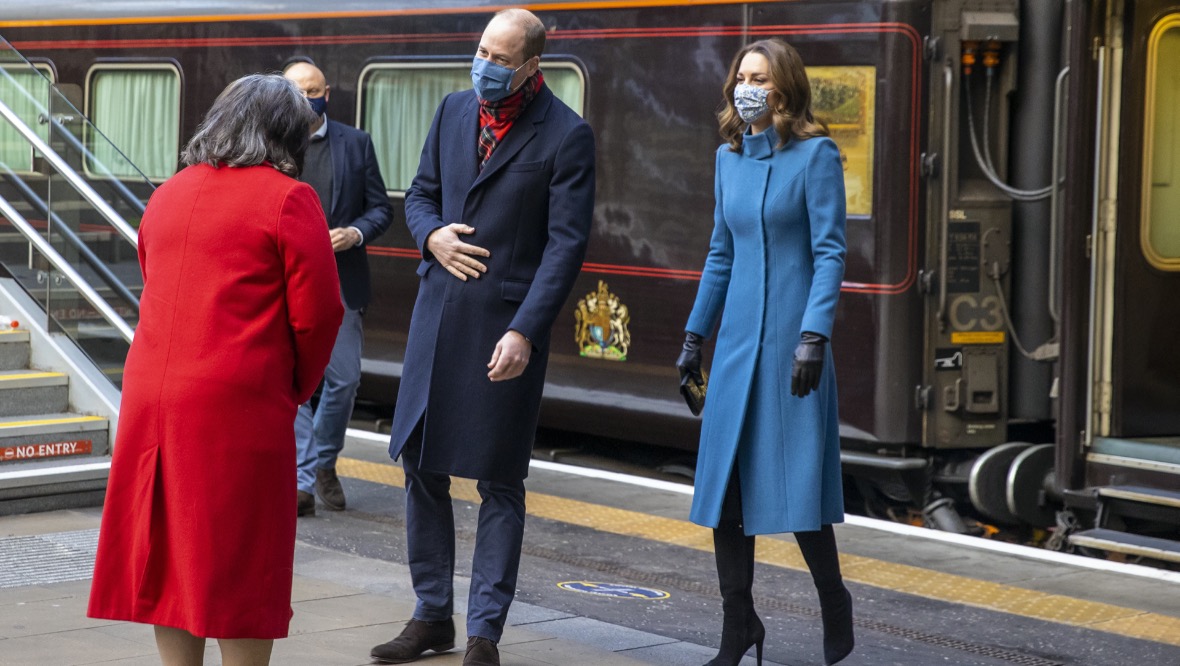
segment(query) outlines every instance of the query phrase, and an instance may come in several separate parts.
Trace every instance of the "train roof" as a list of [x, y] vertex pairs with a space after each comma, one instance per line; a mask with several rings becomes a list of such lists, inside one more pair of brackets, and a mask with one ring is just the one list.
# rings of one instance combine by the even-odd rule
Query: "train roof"
[[75, 0], [38, 0], [34, 2], [0, 2], [0, 27], [8, 27], [80, 23], [116, 23], [236, 20], [283, 18], [302, 18], [441, 13], [484, 13], [512, 6], [521, 6], [536, 11], [547, 11], [575, 9], [600, 9], [709, 4], [738, 4], [743, 0], [650, 0], [635, 2], [590, 1], [513, 3], [502, 0], [432, 0], [428, 1], [384, 0], [334, 0], [330, 4], [320, 0], [291, 0], [284, 2], [261, 0], [167, 0], [109, 0], [86, 2]]

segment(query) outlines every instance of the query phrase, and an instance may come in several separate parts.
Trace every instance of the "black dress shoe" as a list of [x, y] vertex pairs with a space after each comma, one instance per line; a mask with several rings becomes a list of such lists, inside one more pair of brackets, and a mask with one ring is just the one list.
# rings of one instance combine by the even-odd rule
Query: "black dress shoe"
[[299, 490], [297, 493], [297, 517], [310, 516], [315, 516], [315, 497], [313, 494]]
[[452, 619], [432, 622], [411, 619], [396, 639], [371, 648], [371, 657], [378, 662], [397, 664], [415, 661], [426, 651], [444, 652], [453, 648], [455, 639], [455, 629]]
[[346, 506], [345, 496], [340, 482], [334, 469], [316, 469], [316, 493], [327, 508], [333, 511], [343, 511]]
[[462, 664], [466, 666], [500, 666], [500, 662], [498, 650], [496, 643], [486, 638], [478, 636], [473, 636], [468, 639], [466, 651]]

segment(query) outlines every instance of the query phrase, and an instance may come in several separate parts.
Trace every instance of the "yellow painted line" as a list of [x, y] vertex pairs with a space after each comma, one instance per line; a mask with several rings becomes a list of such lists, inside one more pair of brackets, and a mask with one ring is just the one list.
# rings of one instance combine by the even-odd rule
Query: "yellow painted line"
[[0, 329], [0, 335], [17, 334], [27, 334], [27, 331], [23, 329], [16, 329], [7, 328], [3, 329]]
[[105, 418], [96, 416], [78, 416], [76, 417], [70, 417], [51, 419], [30, 420], [24, 421], [0, 422], [0, 429], [30, 426], [45, 425], [55, 425], [99, 421], [107, 420]]
[[50, 372], [30, 372], [32, 373], [10, 374], [0, 374], [0, 381], [41, 378], [64, 377], [64, 373]]
[[[842, 574], [846, 580], [911, 595], [1173, 645], [1180, 646], [1180, 618], [976, 579], [850, 554], [841, 554]], [[652, 540], [712, 553], [712, 531], [685, 521], [537, 493], [528, 493], [527, 503], [528, 515], [615, 534]], [[374, 463], [341, 457], [337, 463], [337, 470], [342, 476], [404, 488], [404, 476], [400, 466]], [[806, 565], [796, 543], [763, 537], [757, 541], [757, 560], [765, 564], [806, 572]], [[474, 480], [452, 478], [451, 494], [454, 499], [474, 503], [481, 502]]]

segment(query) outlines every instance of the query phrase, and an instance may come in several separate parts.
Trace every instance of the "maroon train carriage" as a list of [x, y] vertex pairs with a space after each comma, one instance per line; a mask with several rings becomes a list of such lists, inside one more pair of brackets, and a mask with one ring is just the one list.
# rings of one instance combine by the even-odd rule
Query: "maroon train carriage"
[[[582, 275], [555, 329], [542, 424], [567, 431], [692, 450], [698, 425], [679, 401], [673, 364], [696, 289], [712, 223], [712, 170], [720, 89], [731, 55], [747, 41], [776, 35], [797, 46], [809, 68], [817, 108], [843, 153], [848, 195], [847, 270], [835, 333], [844, 463], [855, 508], [961, 531], [977, 520], [1014, 529], [1035, 541], [1054, 525], [1052, 546], [1107, 550], [1177, 562], [1180, 456], [1180, 319], [1168, 312], [1180, 285], [1180, 221], [1172, 201], [1177, 85], [1163, 74], [1180, 66], [1180, 2], [1167, 0], [907, 0], [683, 3], [651, 0], [644, 2], [555, 2], [533, 7], [551, 30], [543, 64], [550, 87], [592, 124], [598, 140], [598, 191], [593, 234]], [[179, 149], [217, 93], [232, 79], [308, 57], [324, 69], [332, 88], [328, 114], [372, 133], [397, 217], [434, 109], [443, 94], [469, 86], [469, 59], [494, 2], [471, 0], [313, 3], [138, 2], [131, 11], [55, 0], [0, 9], [0, 34], [156, 183], [174, 172]], [[417, 249], [400, 221], [369, 248], [376, 294], [367, 315], [362, 399], [389, 405], [396, 391], [416, 283]], [[3, 174], [0, 195], [35, 214], [53, 179], [40, 158], [12, 151], [0, 125], [0, 160], [20, 163]], [[60, 221], [112, 269], [112, 300], [133, 319], [137, 275], [130, 275], [128, 249], [68, 215]], [[78, 166], [129, 220], [151, 189], [142, 179], [102, 177]], [[4, 268], [37, 292], [27, 245], [9, 240], [0, 244]], [[47, 134], [91, 141], [62, 108]], [[27, 65], [11, 51], [0, 64], [18, 80], [36, 82]], [[67, 330], [86, 317], [86, 306], [49, 308]], [[118, 343], [90, 350], [115, 367], [121, 362]]]

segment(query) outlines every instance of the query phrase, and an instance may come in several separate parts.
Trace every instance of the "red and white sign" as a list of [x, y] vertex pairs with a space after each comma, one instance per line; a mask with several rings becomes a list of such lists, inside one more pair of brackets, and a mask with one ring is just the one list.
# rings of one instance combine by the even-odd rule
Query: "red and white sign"
[[0, 461], [6, 462], [87, 454], [92, 453], [92, 440], [75, 440], [63, 442], [31, 444], [6, 447], [0, 447]]

